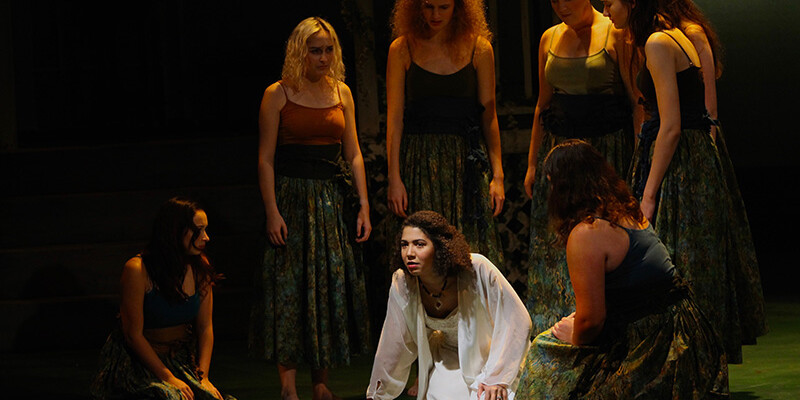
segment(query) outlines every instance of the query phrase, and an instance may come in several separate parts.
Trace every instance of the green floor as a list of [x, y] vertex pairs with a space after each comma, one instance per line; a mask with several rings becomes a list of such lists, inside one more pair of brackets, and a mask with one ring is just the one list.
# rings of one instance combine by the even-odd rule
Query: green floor
[[[744, 365], [730, 365], [730, 387], [733, 400], [753, 400], [758, 399], [781, 400], [800, 399], [800, 302], [771, 302], [766, 305], [771, 332], [760, 339], [758, 346], [747, 346], [744, 350]], [[0, 392], [3, 398], [13, 398], [15, 394], [27, 399], [86, 399], [87, 387], [96, 367], [96, 351], [74, 352], [0, 355]], [[241, 400], [276, 399], [279, 392], [279, 385], [275, 366], [262, 361], [245, 358], [244, 342], [223, 342], [217, 344], [211, 376], [218, 388], [235, 395]], [[363, 357], [354, 360], [351, 367], [331, 371], [331, 386], [334, 392], [346, 399], [363, 399], [371, 368], [371, 357]], [[310, 399], [310, 377], [308, 371], [301, 370], [298, 378], [301, 399]]]

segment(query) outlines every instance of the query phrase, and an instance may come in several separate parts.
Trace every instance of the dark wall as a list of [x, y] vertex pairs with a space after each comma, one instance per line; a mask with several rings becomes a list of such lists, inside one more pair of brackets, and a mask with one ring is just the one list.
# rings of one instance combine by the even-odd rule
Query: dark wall
[[793, 133], [792, 115], [797, 112], [797, 95], [800, 91], [797, 67], [800, 62], [800, 44], [797, 40], [800, 35], [800, 3], [792, 0], [721, 1], [715, 0], [696, 0], [697, 4], [703, 9], [714, 25], [725, 48], [725, 70], [718, 84], [720, 117], [728, 134], [732, 156], [737, 165], [752, 167], [763, 166], [790, 166], [796, 170], [800, 162], [797, 152], [800, 144], [800, 135]]
[[[21, 147], [107, 143], [157, 139], [255, 133], [258, 104], [265, 87], [279, 78], [285, 40], [295, 25], [303, 18], [314, 15], [329, 19], [336, 26], [342, 26], [340, 1], [304, 1], [302, 7], [279, 2], [224, 2], [204, 0], [182, 1], [146, 1], [131, 3], [64, 2], [57, 0], [12, 1], [13, 38], [18, 136]], [[349, 35], [342, 38], [345, 51], [352, 51]]]

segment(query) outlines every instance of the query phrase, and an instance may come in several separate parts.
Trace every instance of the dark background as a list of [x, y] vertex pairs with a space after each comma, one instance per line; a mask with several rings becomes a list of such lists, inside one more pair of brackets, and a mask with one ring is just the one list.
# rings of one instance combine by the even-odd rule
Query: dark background
[[[356, 0], [287, 2], [143, 1], [126, 3], [43, 0], [0, 0], [0, 211], [0, 315], [6, 322], [0, 334], [0, 351], [23, 351], [41, 347], [40, 333], [52, 326], [84, 326], [48, 345], [54, 348], [69, 348], [90, 342], [98, 346], [114, 318], [119, 267], [144, 242], [152, 215], [163, 200], [175, 194], [191, 195], [207, 204], [215, 238], [213, 254], [230, 279], [215, 313], [246, 319], [249, 277], [258, 261], [259, 232], [263, 215], [256, 185], [255, 152], [258, 107], [264, 88], [279, 78], [285, 40], [299, 20], [314, 15], [328, 19], [340, 33], [348, 74], [347, 83], [357, 92], [354, 49], [353, 12]], [[800, 5], [792, 0], [735, 2], [703, 0], [697, 2], [715, 25], [725, 48], [725, 71], [718, 83], [719, 111], [747, 207], [761, 268], [766, 298], [796, 298], [799, 273], [794, 256], [793, 217], [799, 203], [792, 188], [800, 175], [793, 116], [797, 109]], [[495, 46], [498, 60], [498, 101], [505, 114], [500, 118], [505, 131], [528, 130], [536, 93], [527, 96], [523, 87], [523, 56], [525, 49], [535, 51], [540, 33], [553, 22], [548, 1], [496, 0]], [[390, 36], [388, 21], [392, 1], [373, 0], [374, 19], [366, 22], [375, 33], [375, 54], [381, 113], [385, 112], [382, 78]], [[525, 201], [514, 182], [507, 182], [509, 203], [503, 224], [520, 232], [526, 227]], [[505, 151], [507, 179], [522, 181], [525, 143]], [[382, 132], [361, 137], [365, 158], [380, 152]], [[519, 9], [528, 3], [529, 41], [521, 33]], [[242, 326], [220, 331], [241, 338]], [[372, 159], [380, 176], [380, 157]]]

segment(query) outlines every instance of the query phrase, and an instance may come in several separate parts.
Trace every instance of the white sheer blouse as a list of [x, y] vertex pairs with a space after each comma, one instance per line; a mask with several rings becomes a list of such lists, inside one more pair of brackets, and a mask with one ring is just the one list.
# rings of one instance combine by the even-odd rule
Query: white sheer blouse
[[[477, 399], [478, 384], [507, 386], [509, 394], [508, 399], [513, 400], [521, 369], [530, 344], [531, 320], [525, 307], [509, 283], [492, 263], [481, 254], [471, 254], [474, 271], [462, 271], [458, 277], [458, 353], [462, 376], [470, 391], [470, 399]], [[385, 320], [374, 362], [366, 397], [377, 400], [393, 399], [401, 395], [407, 381], [411, 365], [417, 359], [420, 373], [418, 399], [425, 399], [428, 383], [427, 378], [432, 366], [432, 360], [425, 321], [425, 312], [421, 301], [417, 280], [400, 269], [393, 274]]]

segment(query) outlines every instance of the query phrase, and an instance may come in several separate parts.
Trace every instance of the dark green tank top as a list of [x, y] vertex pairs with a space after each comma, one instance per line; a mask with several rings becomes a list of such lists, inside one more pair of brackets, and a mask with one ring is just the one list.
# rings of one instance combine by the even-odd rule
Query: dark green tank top
[[560, 57], [552, 52], [552, 43], [556, 32], [553, 32], [548, 50], [545, 68], [545, 79], [554, 89], [555, 93], [574, 95], [601, 94], [610, 95], [625, 95], [626, 92], [622, 81], [618, 66], [606, 49], [611, 28], [611, 24], [609, 24], [603, 49], [597, 53], [583, 57]]

